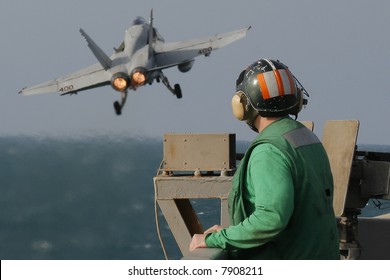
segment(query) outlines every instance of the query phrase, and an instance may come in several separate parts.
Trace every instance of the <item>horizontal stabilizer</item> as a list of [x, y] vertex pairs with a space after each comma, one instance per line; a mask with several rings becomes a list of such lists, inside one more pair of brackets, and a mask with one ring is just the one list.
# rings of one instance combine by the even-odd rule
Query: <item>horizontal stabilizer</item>
[[52, 93], [58, 92], [62, 95], [67, 94], [71, 94], [92, 88], [96, 87], [110, 84], [111, 75], [101, 67], [100, 63], [96, 63], [93, 65], [85, 68], [63, 76], [34, 86], [28, 87], [23, 88], [19, 93], [26, 96], [39, 94]]
[[88, 35], [83, 29], [80, 29], [80, 32], [82, 35], [86, 40], [88, 44], [88, 46], [91, 50], [104, 69], [106, 71], [111, 68], [112, 64], [112, 62], [111, 60], [103, 51]]

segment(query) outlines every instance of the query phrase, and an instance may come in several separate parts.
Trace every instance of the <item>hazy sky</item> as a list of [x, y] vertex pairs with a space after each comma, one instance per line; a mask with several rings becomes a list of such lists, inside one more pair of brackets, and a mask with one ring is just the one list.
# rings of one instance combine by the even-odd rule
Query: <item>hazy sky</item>
[[[390, 94], [388, 78], [390, 66], [390, 1], [384, 0], [336, 0], [320, 1], [306, 0], [290, 1], [286, 0], [194, 1], [167, 0], [163, 1], [124, 1], [36, 0], [32, 1], [2, 0], [0, 4], [1, 63], [0, 120], [0, 136], [15, 135], [30, 135], [72, 137], [87, 135], [123, 135], [162, 137], [165, 132], [227, 132], [236, 133], [239, 140], [251, 140], [255, 135], [245, 124], [235, 120], [231, 113], [230, 102], [235, 90], [235, 80], [242, 69], [259, 58], [279, 59], [287, 65], [311, 95], [308, 106], [300, 115], [299, 120], [313, 120], [316, 125], [315, 131], [320, 135], [325, 121], [331, 119], [359, 119], [361, 123], [358, 142], [365, 144], [390, 144], [389, 114]], [[167, 42], [176, 41], [230, 31], [252, 25], [247, 37], [213, 53], [207, 58], [198, 56], [192, 70], [184, 74], [173, 68], [164, 72], [172, 84], [179, 83], [183, 91], [183, 98], [179, 101], [161, 84], [155, 83], [130, 92], [122, 116], [116, 116], [112, 105], [120, 96], [109, 86], [82, 92], [77, 95], [61, 97], [57, 94], [24, 97], [17, 94], [22, 87], [34, 85], [61, 76], [97, 62], [78, 30], [81, 26], [109, 56], [123, 40], [124, 32], [137, 15], [149, 20], [150, 8], [154, 9], [155, 26]]]

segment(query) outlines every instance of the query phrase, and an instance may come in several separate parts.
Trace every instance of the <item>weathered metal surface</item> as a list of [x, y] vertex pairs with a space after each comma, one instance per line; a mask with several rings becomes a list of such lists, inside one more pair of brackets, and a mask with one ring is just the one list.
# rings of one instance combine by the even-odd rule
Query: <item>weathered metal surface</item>
[[310, 130], [313, 131], [314, 129], [314, 122], [312, 121], [299, 121]]
[[228, 176], [225, 177], [221, 176], [203, 176], [199, 177], [193, 176], [158, 176], [153, 179], [156, 187], [156, 199], [173, 199], [194, 198], [192, 199], [201, 198], [218, 198], [222, 199], [226, 198], [231, 188], [232, 177]]
[[199, 248], [188, 254], [184, 255], [185, 256], [181, 259], [184, 260], [215, 260], [226, 259], [228, 258], [227, 253], [227, 252], [219, 248]]
[[221, 199], [221, 211], [220, 224], [224, 226], [228, 226], [229, 222], [227, 207], [227, 198], [231, 188], [231, 183], [232, 177], [216, 176], [206, 176], [202, 177], [192, 176], [154, 176], [155, 194], [155, 198], [168, 224], [181, 252], [185, 256], [189, 254], [189, 244], [194, 233], [203, 233], [203, 227], [191, 205], [189, 199], [202, 199], [217, 198]]
[[236, 151], [235, 134], [175, 134], [171, 133], [164, 135], [163, 150], [163, 161], [162, 170], [167, 171], [211, 171], [234, 170], [236, 166], [236, 162], [235, 155]]
[[334, 208], [336, 216], [340, 216], [343, 214], [349, 182], [352, 164], [354, 156], [358, 132], [359, 124], [359, 120], [332, 120], [326, 122], [324, 128], [322, 141], [328, 155], [334, 180]]
[[363, 161], [363, 171], [361, 185], [361, 195], [364, 197], [374, 197], [384, 199], [390, 199], [389, 189], [390, 181], [390, 162], [372, 161]]
[[179, 248], [183, 255], [188, 254], [189, 250], [189, 245], [193, 234], [198, 233], [202, 233], [203, 229], [200, 222], [189, 201], [185, 199], [180, 200], [168, 199], [162, 200], [157, 200], [159, 206], [164, 216], [179, 247]]

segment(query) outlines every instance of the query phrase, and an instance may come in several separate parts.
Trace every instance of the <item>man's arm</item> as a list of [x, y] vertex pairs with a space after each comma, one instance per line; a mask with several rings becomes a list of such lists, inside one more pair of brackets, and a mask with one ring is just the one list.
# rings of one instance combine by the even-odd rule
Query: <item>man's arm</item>
[[217, 232], [204, 236], [205, 240], [205, 244], [209, 247], [219, 247], [224, 249], [247, 248], [251, 248], [263, 245], [273, 239], [286, 227], [293, 212], [294, 188], [289, 164], [281, 151], [271, 144], [264, 144], [256, 147], [252, 152], [247, 175], [248, 194], [252, 203], [254, 203], [255, 208], [252, 214], [238, 225], [228, 227]]

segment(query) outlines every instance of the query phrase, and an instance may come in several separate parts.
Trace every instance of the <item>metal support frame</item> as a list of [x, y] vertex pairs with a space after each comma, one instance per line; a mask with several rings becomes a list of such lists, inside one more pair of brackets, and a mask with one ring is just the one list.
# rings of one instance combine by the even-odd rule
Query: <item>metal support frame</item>
[[194, 233], [203, 233], [203, 227], [190, 202], [190, 199], [198, 199], [219, 198], [221, 201], [221, 214], [220, 221], [221, 225], [228, 226], [229, 222], [227, 207], [227, 199], [231, 186], [231, 181], [232, 177], [218, 176], [166, 176], [162, 175], [154, 178], [155, 192], [156, 200], [167, 222], [183, 256], [187, 256], [189, 252], [189, 244]]
[[361, 249], [357, 239], [357, 214], [361, 211], [357, 209], [351, 209], [351, 211], [344, 211], [347, 199], [348, 187], [350, 184], [350, 180], [355, 152], [359, 126], [358, 120], [336, 120], [326, 122], [324, 128], [322, 141], [329, 158], [334, 182], [334, 198], [333, 205], [336, 216], [341, 217], [338, 223], [340, 238], [340, 250], [341, 258], [350, 259], [359, 258]]
[[360, 210], [356, 211], [346, 211], [340, 219], [338, 223], [339, 232], [340, 236], [340, 258], [347, 260], [354, 260], [359, 259], [362, 249], [358, 240], [358, 219], [357, 215], [360, 214]]

